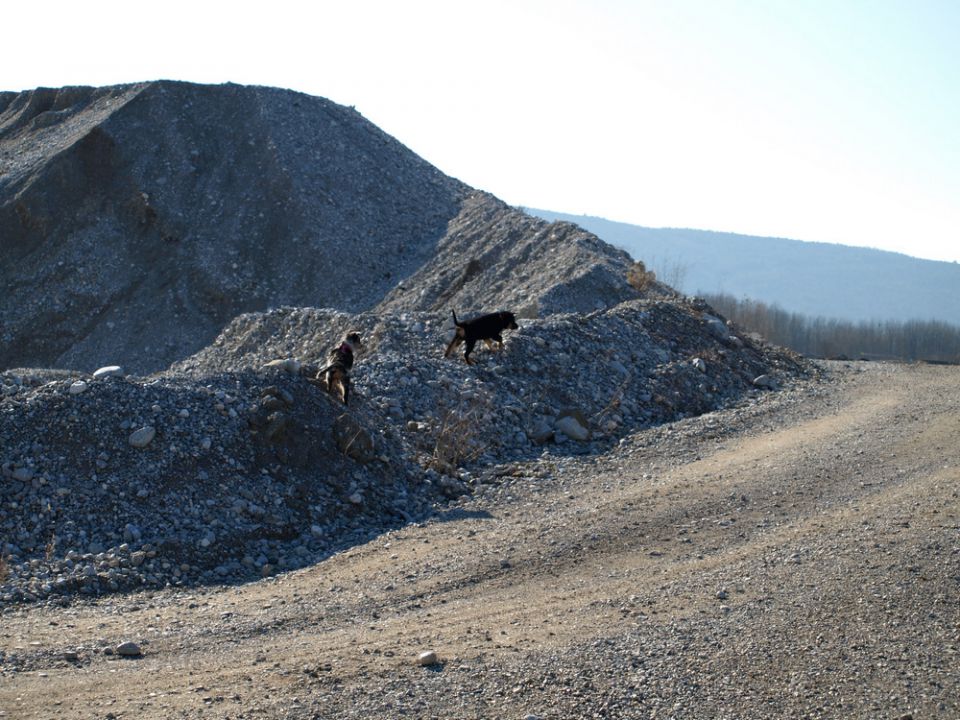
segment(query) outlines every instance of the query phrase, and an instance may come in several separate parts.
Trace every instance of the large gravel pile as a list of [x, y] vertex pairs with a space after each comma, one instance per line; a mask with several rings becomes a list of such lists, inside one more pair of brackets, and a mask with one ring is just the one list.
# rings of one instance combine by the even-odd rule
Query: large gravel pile
[[[311, 563], [340, 547], [430, 513], [435, 504], [493, 484], [503, 463], [544, 454], [582, 454], [606, 449], [636, 429], [730, 405], [801, 376], [804, 368], [796, 359], [738, 335], [698, 302], [653, 300], [623, 303], [609, 310], [528, 320], [507, 336], [503, 352], [476, 350], [476, 366], [441, 356], [450, 332], [450, 319], [435, 313], [349, 315], [332, 310], [289, 308], [238, 317], [209, 348], [162, 373], [147, 377], [22, 370], [3, 373], [0, 406], [0, 530], [7, 567], [0, 593], [2, 603], [157, 586], [243, 580]], [[355, 394], [347, 409], [311, 381], [327, 350], [354, 327], [368, 339], [354, 369]]]
[[549, 225], [441, 173], [352, 109], [319, 98], [273, 88], [151, 82], [102, 88], [64, 88], [0, 94], [0, 238], [4, 239], [0, 281], [7, 290], [0, 298], [0, 367], [54, 367], [81, 370], [119, 362], [135, 373], [155, 372], [205, 347], [237, 314], [283, 306], [330, 307], [355, 314], [383, 304], [383, 309], [479, 311], [492, 305], [510, 305], [530, 314], [589, 310], [639, 296], [624, 280], [629, 257], [568, 222]]

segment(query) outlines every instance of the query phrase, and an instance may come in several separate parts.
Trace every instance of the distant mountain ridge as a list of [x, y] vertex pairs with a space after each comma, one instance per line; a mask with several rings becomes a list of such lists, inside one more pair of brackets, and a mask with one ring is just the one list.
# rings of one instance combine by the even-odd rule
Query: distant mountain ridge
[[552, 221], [574, 222], [612, 245], [622, 248], [657, 272], [658, 278], [687, 293], [723, 293], [779, 305], [782, 309], [814, 317], [854, 321], [886, 321], [937, 320], [960, 326], [960, 264], [924, 260], [886, 251], [840, 245], [690, 229], [649, 228], [588, 216], [574, 215], [529, 208], [531, 214]]

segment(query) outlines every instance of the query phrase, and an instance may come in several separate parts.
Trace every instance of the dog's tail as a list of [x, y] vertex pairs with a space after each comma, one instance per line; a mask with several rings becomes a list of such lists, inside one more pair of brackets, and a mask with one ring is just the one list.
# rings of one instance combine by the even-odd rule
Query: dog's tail
[[454, 310], [452, 308], [451, 311], [453, 318], [454, 323], [457, 327], [461, 325], [458, 320]]

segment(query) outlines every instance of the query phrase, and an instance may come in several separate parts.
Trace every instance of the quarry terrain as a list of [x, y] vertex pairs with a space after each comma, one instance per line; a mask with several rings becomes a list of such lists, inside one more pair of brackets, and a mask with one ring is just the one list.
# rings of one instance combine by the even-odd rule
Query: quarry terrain
[[[0, 94], [0, 277], [8, 291], [0, 299], [0, 718], [583, 718], [954, 717], [960, 713], [960, 521], [958, 517], [959, 377], [957, 367], [809, 361], [730, 324], [701, 299], [680, 295], [627, 256], [571, 222], [547, 223], [444, 175], [349, 108], [288, 90], [159, 81], [103, 88], [64, 88]], [[472, 365], [443, 353], [454, 332], [451, 309], [463, 318], [506, 308], [518, 316], [499, 349], [478, 345]], [[348, 407], [316, 382], [330, 352], [351, 330], [360, 334]]]
[[[135, 592], [58, 604], [8, 607], [2, 616], [0, 710], [6, 717], [422, 718], [719, 717], [947, 718], [960, 714], [960, 610], [956, 601], [960, 574], [960, 443], [960, 375], [956, 368], [865, 364], [826, 367], [825, 379], [758, 402], [637, 432], [607, 452], [516, 463], [485, 491], [446, 506], [430, 517], [375, 536], [311, 566], [254, 582]], [[124, 657], [123, 643], [135, 643], [137, 654]]]

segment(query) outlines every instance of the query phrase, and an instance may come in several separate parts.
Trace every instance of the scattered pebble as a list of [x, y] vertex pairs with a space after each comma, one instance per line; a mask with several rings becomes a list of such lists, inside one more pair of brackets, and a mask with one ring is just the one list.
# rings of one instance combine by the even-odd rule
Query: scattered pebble
[[132, 641], [126, 641], [116, 646], [114, 652], [118, 655], [124, 657], [138, 657], [142, 655], [141, 647], [136, 643]]
[[430, 666], [438, 663], [438, 657], [436, 652], [432, 651], [424, 651], [419, 653], [416, 659], [416, 664], [423, 666]]

